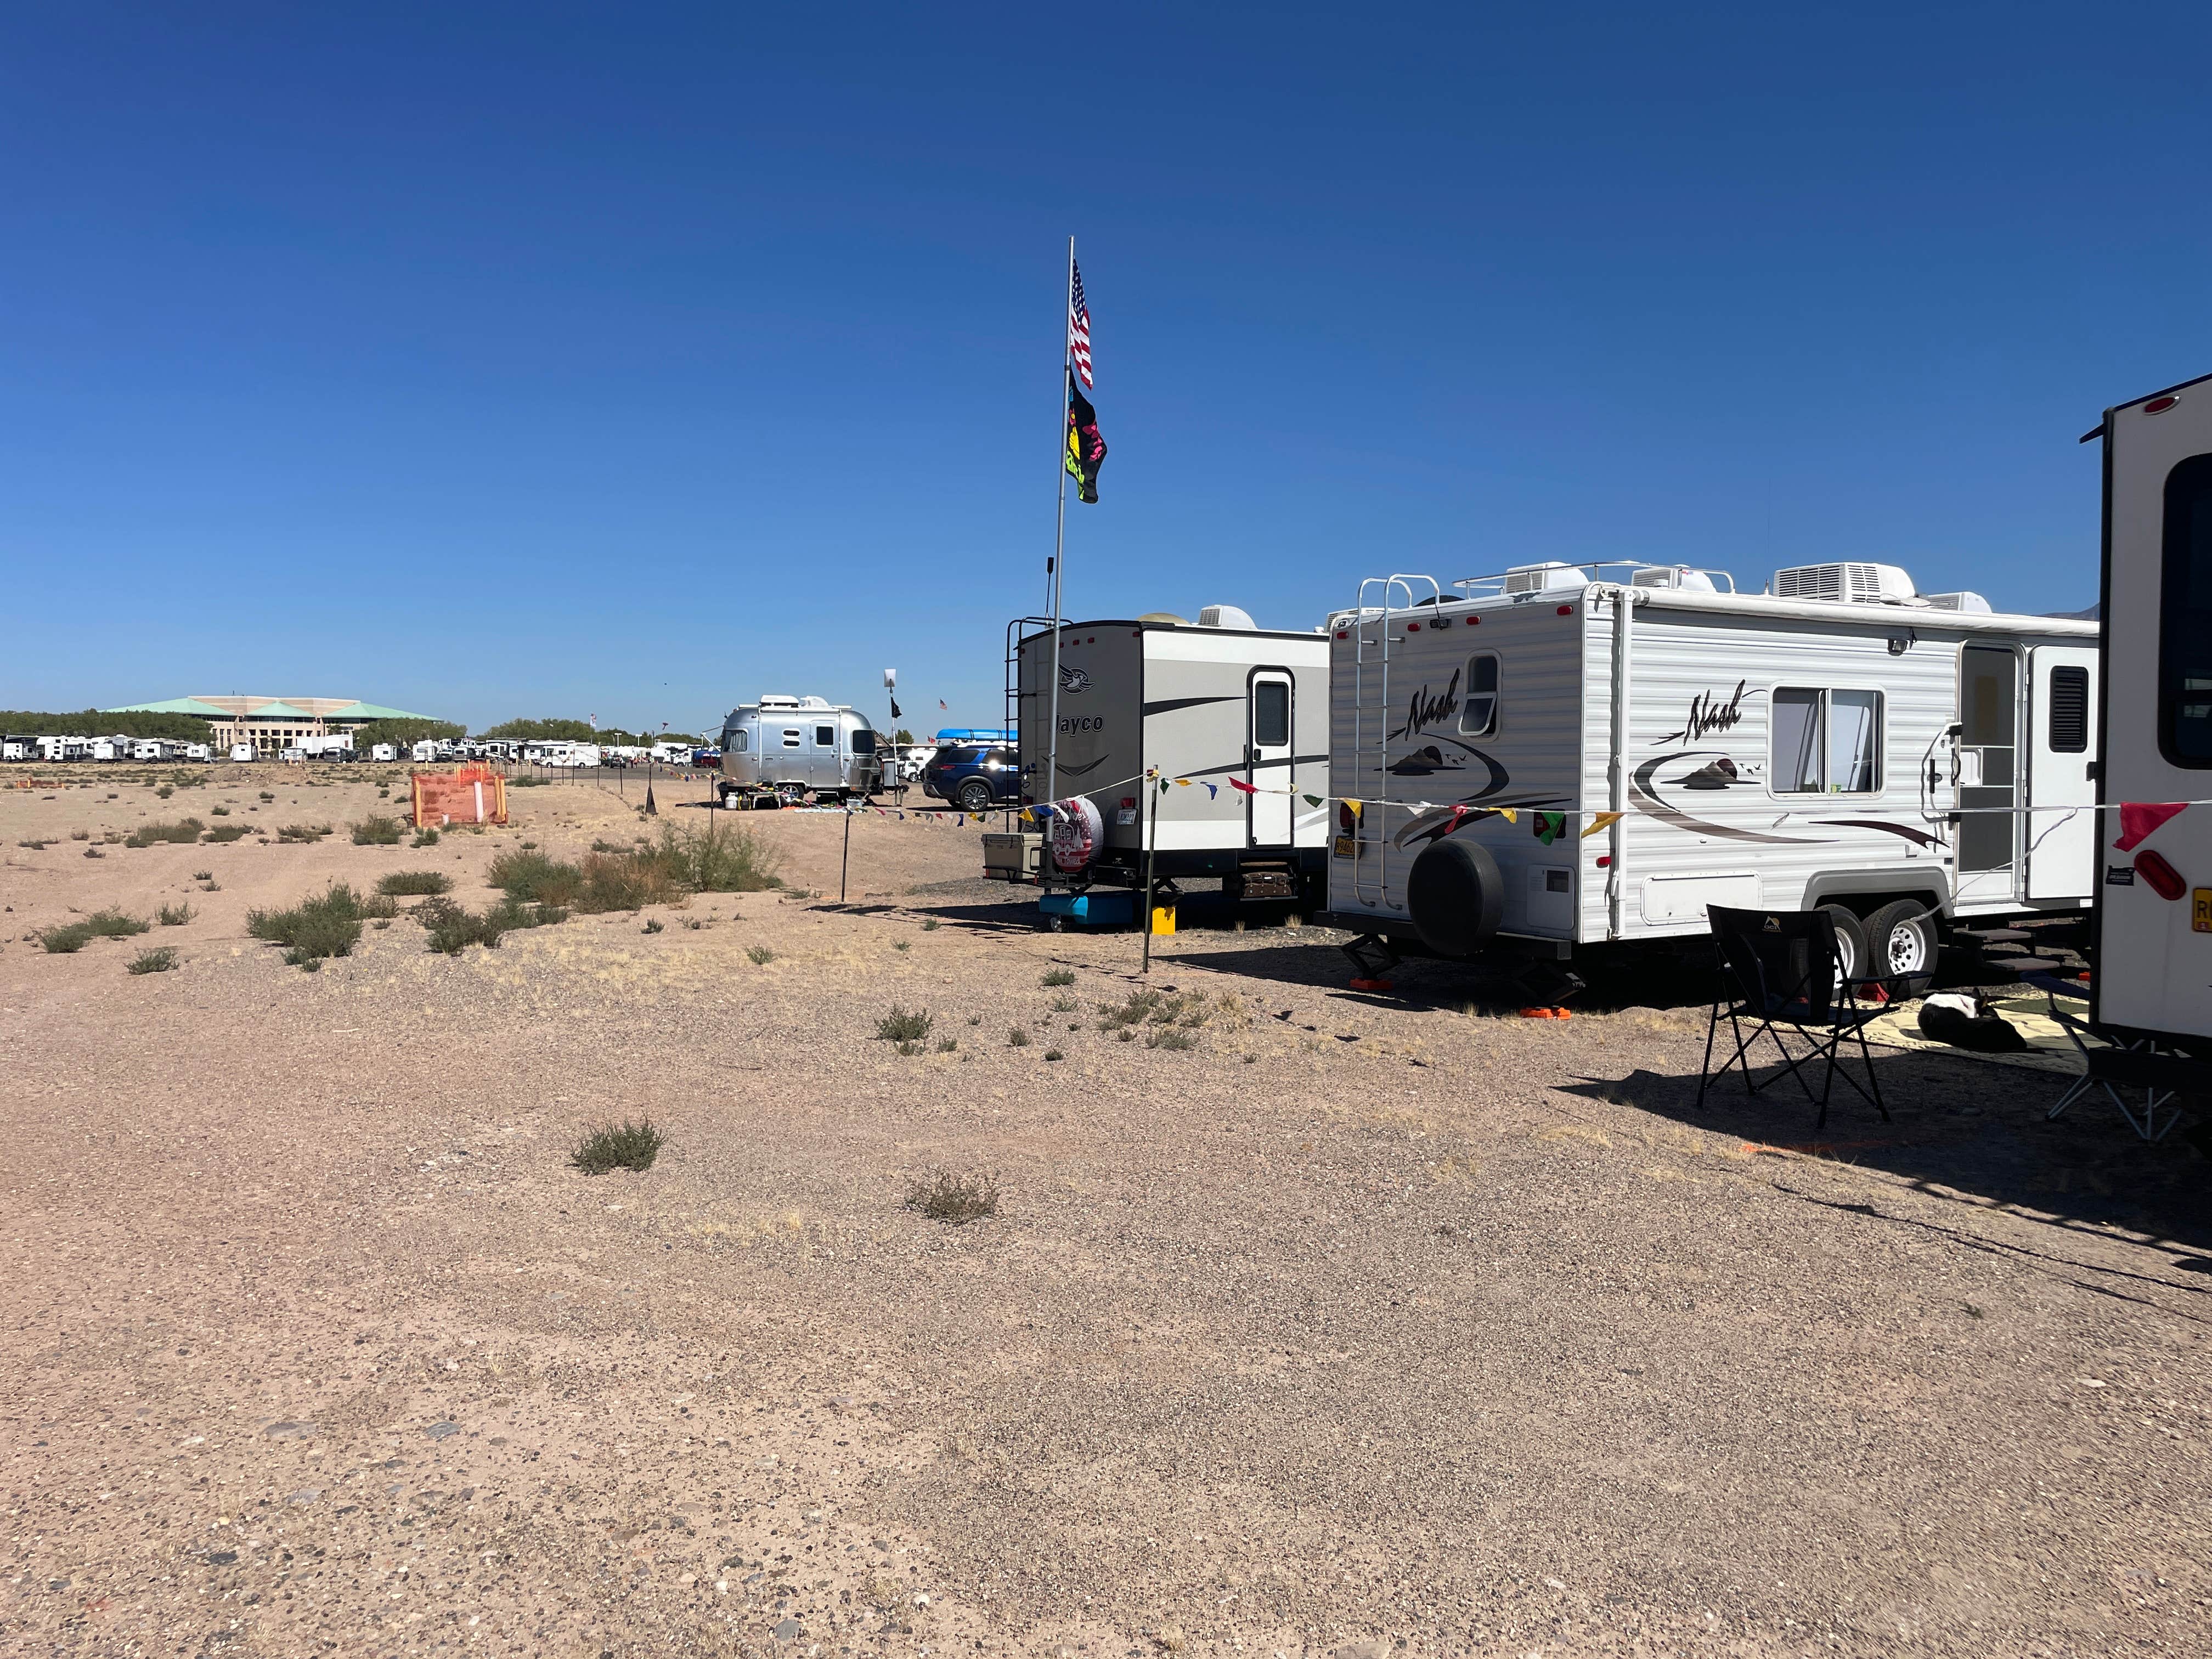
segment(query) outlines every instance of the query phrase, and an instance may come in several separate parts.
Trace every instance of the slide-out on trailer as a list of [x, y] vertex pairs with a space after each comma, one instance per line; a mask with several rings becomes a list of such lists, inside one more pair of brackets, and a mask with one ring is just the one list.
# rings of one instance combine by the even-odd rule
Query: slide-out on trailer
[[2114, 406], [2089, 437], [2104, 441], [2104, 523], [2100, 616], [2106, 647], [2099, 742], [2100, 801], [2095, 852], [2100, 877], [2091, 1010], [2093, 1022], [2212, 1062], [2212, 375]]
[[1898, 975], [1929, 965], [1942, 919], [2078, 913], [2093, 897], [2090, 756], [2098, 630], [2089, 623], [1995, 613], [1975, 594], [1917, 596], [1905, 571], [1855, 562], [1778, 571], [1769, 594], [1739, 594], [1726, 574], [1673, 567], [1528, 567], [1442, 588], [1428, 577], [1372, 578], [1331, 625], [1331, 919], [1364, 936], [1352, 954], [1370, 964], [1405, 946], [1454, 957], [1513, 951], [1556, 961], [1584, 946], [1680, 943], [1708, 933], [1707, 908], [1835, 908], [1846, 951]]
[[[1087, 796], [1103, 828], [1094, 857], [1079, 872], [1055, 872], [1048, 858], [1045, 878], [1070, 885], [1141, 886], [1149, 848], [1158, 878], [1219, 877], [1230, 898], [1320, 900], [1328, 811], [1301, 797], [1322, 794], [1327, 774], [1328, 641], [1320, 633], [1259, 629], [1242, 610], [1218, 605], [1201, 611], [1197, 624], [1164, 616], [1062, 624], [1059, 646], [1057, 769], [1051, 763], [1054, 647], [1051, 628], [1016, 635], [1008, 656], [1024, 796], [1029, 802]], [[1157, 825], [1148, 823], [1143, 777], [1149, 769], [1175, 783], [1156, 798]]]

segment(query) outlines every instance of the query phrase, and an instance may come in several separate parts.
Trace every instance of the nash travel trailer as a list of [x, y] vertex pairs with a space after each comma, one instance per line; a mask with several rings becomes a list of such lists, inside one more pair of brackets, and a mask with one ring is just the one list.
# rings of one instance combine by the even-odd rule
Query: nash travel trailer
[[2117, 405], [2086, 440], [2102, 437], [2104, 450], [2104, 523], [2100, 616], [2106, 648], [2098, 745], [2100, 802], [2094, 850], [2100, 883], [2090, 1013], [2093, 1023], [2150, 1038], [2202, 1060], [2212, 1060], [2212, 376]]
[[1707, 908], [1833, 908], [1850, 967], [1900, 975], [1930, 968], [1942, 920], [2081, 912], [2094, 894], [2090, 750], [2098, 653], [2094, 623], [1994, 613], [1977, 594], [1917, 595], [1905, 571], [1881, 564], [1826, 564], [1778, 571], [1767, 595], [1738, 593], [1727, 575], [1671, 566], [1622, 566], [1606, 580], [1553, 562], [1455, 585], [1404, 574], [1364, 582], [1358, 605], [1332, 618], [1329, 910], [1336, 926], [1451, 957], [1510, 951], [1559, 961], [1577, 947], [1692, 938], [1708, 933]]
[[763, 695], [757, 703], [732, 709], [720, 729], [719, 799], [725, 808], [771, 807], [809, 796], [829, 802], [866, 797], [882, 789], [876, 734], [870, 720], [848, 706], [831, 705], [821, 697]]
[[[1027, 800], [1086, 799], [1097, 817], [1097, 836], [1086, 859], [1053, 843], [1042, 862], [1048, 884], [1141, 887], [1149, 850], [1156, 879], [1219, 877], [1230, 898], [1321, 900], [1328, 812], [1302, 798], [1326, 791], [1329, 641], [1320, 633], [1262, 629], [1235, 606], [1202, 609], [1195, 624], [1169, 616], [1062, 624], [1059, 648], [1056, 770], [1052, 760], [1054, 641], [1050, 626], [1017, 636], [1008, 654], [1023, 793]], [[1174, 783], [1147, 808], [1144, 775], [1151, 769]]]

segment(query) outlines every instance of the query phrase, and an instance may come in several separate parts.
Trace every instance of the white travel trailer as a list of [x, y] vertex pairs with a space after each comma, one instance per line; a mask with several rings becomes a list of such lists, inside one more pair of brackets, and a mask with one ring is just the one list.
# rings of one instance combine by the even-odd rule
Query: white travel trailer
[[194, 743], [183, 745], [181, 758], [190, 761], [208, 762], [212, 761], [212, 746], [207, 744]]
[[90, 748], [90, 758], [97, 762], [111, 762], [128, 760], [132, 757], [133, 741], [126, 738], [102, 738], [93, 740]]
[[[1053, 694], [1054, 638], [1049, 626], [1018, 637], [1010, 654], [1023, 793], [1033, 801], [1085, 796], [1097, 811], [1103, 833], [1093, 860], [1079, 872], [1049, 874], [1047, 879], [1141, 886], [1149, 847], [1156, 878], [1220, 877], [1230, 898], [1321, 898], [1328, 813], [1304, 798], [1327, 793], [1329, 641], [1319, 631], [1265, 630], [1236, 606], [1208, 606], [1194, 624], [1162, 612], [1135, 619], [1063, 623], [1059, 645], [1057, 767], [1048, 753], [1056, 705]], [[1157, 825], [1148, 823], [1143, 775], [1152, 768], [1168, 780], [1189, 779], [1156, 798]]]
[[38, 751], [37, 741], [34, 738], [9, 736], [0, 741], [0, 761], [10, 763], [31, 761]]
[[228, 757], [232, 762], [245, 763], [258, 762], [258, 751], [256, 746], [250, 743], [238, 743], [231, 745], [228, 751]]
[[170, 745], [159, 739], [143, 739], [133, 742], [131, 757], [134, 762], [160, 762], [167, 758]]
[[427, 738], [415, 742], [410, 750], [410, 758], [413, 763], [420, 764], [431, 763], [437, 758], [437, 744], [434, 740]]
[[1553, 562], [1458, 584], [1448, 593], [1426, 577], [1376, 578], [1362, 585], [1359, 605], [1332, 618], [1332, 787], [1339, 819], [1329, 859], [1329, 908], [1338, 926], [1449, 957], [1512, 952], [1561, 960], [1577, 946], [1686, 939], [1708, 932], [1707, 907], [1833, 908], [1846, 954], [1897, 975], [1931, 966], [1941, 919], [2080, 912], [2094, 893], [2089, 759], [2098, 653], [2094, 623], [1994, 613], [1977, 594], [1917, 595], [1903, 569], [1878, 564], [1829, 564], [1778, 571], [1766, 595], [1740, 594], [1725, 574], [1667, 566], [1581, 568]]
[[2100, 879], [2090, 1018], [2096, 1024], [2139, 1033], [2203, 1060], [2212, 1060], [2212, 375], [2115, 406], [2088, 437], [2104, 440], [2103, 572], [2100, 612], [2106, 645], [2099, 744], [2101, 802], [2095, 848]]
[[372, 745], [371, 755], [372, 760], [380, 763], [391, 763], [398, 760], [398, 750], [396, 745], [389, 743], [380, 743]]
[[734, 708], [726, 718], [720, 738], [721, 777], [716, 787], [721, 805], [729, 808], [773, 806], [811, 795], [817, 800], [838, 801], [870, 795], [882, 788], [875, 732], [869, 720], [848, 705], [832, 705], [821, 697], [768, 694], [753, 704]]

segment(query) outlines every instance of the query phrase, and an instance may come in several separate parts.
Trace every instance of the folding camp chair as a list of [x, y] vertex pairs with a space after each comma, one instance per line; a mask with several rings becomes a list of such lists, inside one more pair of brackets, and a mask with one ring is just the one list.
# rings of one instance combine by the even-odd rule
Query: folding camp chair
[[[1709, 920], [1717, 953], [1721, 992], [1711, 1011], [1698, 1104], [1701, 1109], [1713, 1078], [1741, 1065], [1748, 1091], [1756, 1094], [1763, 1085], [1753, 1075], [1750, 1049], [1763, 1034], [1771, 1039], [1786, 1067], [1820, 1109], [1816, 1128], [1824, 1127], [1828, 1102], [1846, 1039], [1856, 1038], [1868, 1084], [1863, 1087], [1846, 1071], [1843, 1079], [1889, 1121], [1864, 1035], [1864, 1026], [1886, 1010], [1857, 1007], [1851, 994], [1859, 982], [1844, 980], [1833, 917], [1826, 911], [1767, 912], [1710, 907]], [[1718, 1024], [1727, 1018], [1736, 1045], [1717, 1074], [1711, 1064]], [[1793, 1055], [1777, 1027], [1793, 1029], [1811, 1045], [1804, 1056]], [[1802, 1066], [1826, 1065], [1821, 1088], [1816, 1097]]]
[[[2049, 1014], [2066, 1032], [2083, 1059], [2085, 1070], [2051, 1108], [2047, 1118], [2054, 1119], [2093, 1087], [2101, 1088], [2135, 1133], [2145, 1141], [2156, 1144], [2172, 1128], [2181, 1109], [2174, 1103], [2181, 1096], [2212, 1094], [2212, 1064], [2157, 1052], [2148, 1036], [2124, 1042], [2121, 1035], [2096, 1027], [2059, 1009], [2053, 999], [2050, 1004]], [[2142, 1088], [2146, 1100], [2140, 1117], [2118, 1091], [2124, 1088]], [[2158, 1115], [2162, 1107], [2169, 1109], [2161, 1126]]]

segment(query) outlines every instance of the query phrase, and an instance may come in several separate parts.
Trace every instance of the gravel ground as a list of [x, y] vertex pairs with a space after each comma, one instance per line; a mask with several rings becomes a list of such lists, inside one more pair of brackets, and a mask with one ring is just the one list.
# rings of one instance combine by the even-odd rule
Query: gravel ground
[[[574, 783], [515, 792], [516, 825], [422, 848], [353, 847], [344, 826], [379, 805], [369, 768], [322, 779], [260, 767], [160, 800], [116, 768], [91, 787], [0, 792], [8, 1212], [0, 1408], [8, 1448], [0, 1650], [27, 1654], [629, 1654], [1272, 1653], [2201, 1655], [2212, 1620], [2204, 1339], [2212, 1304], [2203, 1157], [2182, 1138], [2148, 1149], [2087, 1103], [2047, 1124], [2041, 1082], [1940, 1054], [1881, 1057], [1895, 1122], [1840, 1103], [1816, 1143], [1808, 1108], [1729, 1083], [1695, 1110], [1703, 1014], [1646, 1005], [1554, 1023], [1493, 1018], [1449, 969], [1408, 968], [1396, 999], [1349, 994], [1334, 936], [1311, 928], [1183, 933], [1139, 979], [1133, 936], [1044, 935], [976, 869], [973, 828], [866, 816], [853, 825], [851, 905], [836, 907], [837, 817], [754, 815], [794, 889], [568, 921], [446, 958], [404, 916], [311, 975], [244, 934], [245, 911], [401, 867], [445, 870], [475, 903], [491, 854], [526, 838], [563, 854], [636, 830], [635, 799]], [[234, 822], [334, 823], [326, 841], [128, 848], [98, 837], [220, 803]], [[21, 936], [85, 910], [186, 902], [192, 921], [54, 956]], [[587, 1127], [646, 1112], [670, 1137], [652, 1170], [586, 1178], [564, 1160]], [[996, 1173], [1000, 1213], [955, 1228], [906, 1206], [911, 1183], [937, 1170]], [[918, 1054], [875, 1036], [893, 1005], [932, 1016]], [[150, 943], [179, 947], [179, 971], [131, 976], [124, 963]], [[696, 784], [658, 790], [667, 818], [698, 823]], [[1165, 1018], [1105, 1018], [1149, 984]]]

